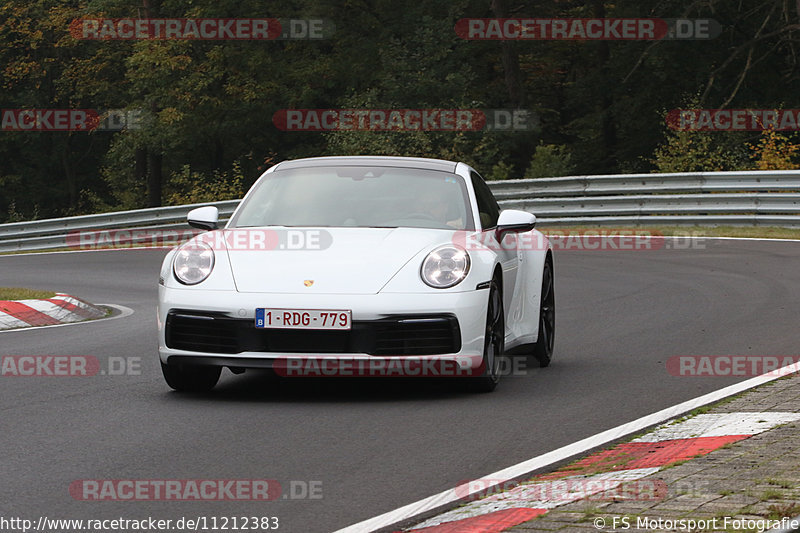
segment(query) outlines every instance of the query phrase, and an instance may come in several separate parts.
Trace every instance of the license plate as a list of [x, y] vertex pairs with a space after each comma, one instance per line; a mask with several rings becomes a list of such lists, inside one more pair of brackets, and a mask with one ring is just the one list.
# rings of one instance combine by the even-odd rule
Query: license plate
[[352, 325], [351, 310], [325, 310], [257, 308], [255, 318], [255, 328], [266, 329], [271, 328], [294, 329], [350, 330]]

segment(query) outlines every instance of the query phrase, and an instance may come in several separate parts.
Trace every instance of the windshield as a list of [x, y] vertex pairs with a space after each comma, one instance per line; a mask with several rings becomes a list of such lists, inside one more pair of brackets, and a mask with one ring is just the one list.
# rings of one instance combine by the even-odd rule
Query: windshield
[[277, 171], [260, 180], [228, 227], [289, 226], [371, 227], [406, 227], [461, 230], [475, 228], [470, 214], [467, 190], [464, 181], [460, 176], [444, 172], [406, 168], [355, 166], [351, 167], [314, 167]]

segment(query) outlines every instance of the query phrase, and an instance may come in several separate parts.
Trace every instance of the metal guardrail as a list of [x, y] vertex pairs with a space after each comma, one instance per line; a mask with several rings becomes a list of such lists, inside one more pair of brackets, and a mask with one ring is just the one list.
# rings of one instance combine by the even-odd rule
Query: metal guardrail
[[[800, 227], [800, 171], [749, 171], [745, 172], [720, 172], [578, 176], [490, 182], [490, 186], [502, 207], [526, 210], [536, 214], [540, 224], [549, 226], [582, 225], [602, 226], [617, 225], [728, 225]], [[138, 228], [152, 231], [187, 229], [186, 216], [191, 209], [204, 205], [214, 205], [220, 208], [220, 220], [228, 219], [238, 205], [239, 199], [221, 202], [125, 211], [0, 225], [0, 252], [37, 250], [67, 247], [67, 235], [83, 231]]]
[[[135, 229], [150, 231], [162, 231], [188, 228], [186, 217], [192, 209], [210, 204], [202, 203], [188, 205], [153, 208], [33, 221], [4, 224], [0, 225], [0, 252], [32, 251], [67, 247], [67, 237], [85, 231]], [[241, 200], [231, 200], [213, 203], [220, 211], [220, 221], [228, 220]]]
[[800, 227], [800, 171], [784, 171], [711, 172], [580, 176], [502, 181], [489, 184], [502, 207], [526, 210], [535, 214], [542, 225], [553, 226], [576, 225], [606, 226], [613, 225], [712, 225]]
[[[125, 228], [154, 225], [185, 224], [188, 212], [197, 207], [201, 207], [208, 204], [202, 203], [177, 206], [150, 208], [137, 210], [113, 212], [89, 215], [4, 224], [0, 225], [0, 241], [23, 237], [50, 235], [65, 235], [69, 232], [93, 229], [101, 229]], [[214, 203], [220, 211], [220, 216], [226, 218], [230, 216], [238, 205], [241, 200], [233, 200]]]
[[492, 183], [492, 188], [498, 200], [517, 197], [518, 193], [525, 192], [537, 197], [552, 196], [566, 196], [621, 195], [638, 193], [659, 194], [684, 192], [694, 194], [711, 192], [736, 191], [762, 192], [771, 191], [800, 191], [800, 171], [790, 170], [785, 171], [708, 172], [686, 173], [632, 174], [579, 176], [514, 180]]

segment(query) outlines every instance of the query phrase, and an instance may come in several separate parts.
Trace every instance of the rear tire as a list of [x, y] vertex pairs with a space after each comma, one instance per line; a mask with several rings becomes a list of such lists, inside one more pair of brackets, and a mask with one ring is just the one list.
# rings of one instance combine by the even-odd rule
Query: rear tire
[[490, 284], [487, 308], [487, 315], [484, 339], [483, 360], [483, 374], [479, 377], [469, 378], [470, 389], [476, 392], [492, 392], [499, 382], [501, 362], [504, 356], [504, 346], [505, 330], [502, 294], [496, 279], [493, 279]]
[[553, 269], [550, 260], [547, 260], [543, 269], [539, 316], [539, 336], [537, 341], [534, 346], [533, 354], [541, 367], [547, 367], [551, 362], [554, 349], [555, 329], [555, 307], [554, 284]]
[[221, 372], [221, 367], [217, 366], [181, 365], [172, 365], [161, 362], [162, 372], [167, 383], [172, 389], [182, 392], [206, 392], [211, 390], [218, 382]]

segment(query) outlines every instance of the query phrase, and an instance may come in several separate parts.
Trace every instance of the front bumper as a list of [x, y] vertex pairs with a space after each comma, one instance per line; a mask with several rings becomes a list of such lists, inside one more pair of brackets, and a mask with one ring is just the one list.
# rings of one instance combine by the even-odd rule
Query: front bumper
[[[165, 363], [203, 364], [244, 368], [270, 368], [276, 360], [291, 358], [370, 360], [414, 359], [419, 360], [455, 361], [461, 368], [479, 368], [482, 359], [488, 290], [434, 294], [380, 294], [364, 295], [242, 293], [234, 291], [213, 291], [159, 286], [158, 326], [160, 360]], [[297, 309], [348, 309], [352, 311], [353, 329], [349, 332], [310, 330], [257, 330], [254, 326], [257, 307]], [[175, 335], [176, 318], [184, 321], [198, 317], [207, 317], [208, 328], [184, 329], [182, 337]], [[436, 326], [435, 341], [421, 342], [426, 330], [413, 330], [422, 324]], [[192, 330], [201, 335], [208, 332], [215, 342], [191, 342]], [[212, 331], [212, 326], [224, 333], [221, 337]]]

